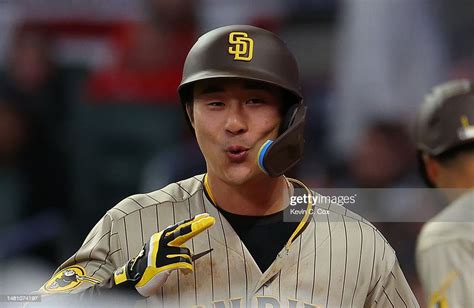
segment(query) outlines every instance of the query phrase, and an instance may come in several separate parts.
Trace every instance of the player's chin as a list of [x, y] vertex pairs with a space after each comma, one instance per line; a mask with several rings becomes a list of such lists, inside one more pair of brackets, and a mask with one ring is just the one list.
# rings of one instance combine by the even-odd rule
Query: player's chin
[[239, 164], [237, 165], [231, 165], [226, 168], [225, 172], [225, 176], [227, 184], [238, 186], [242, 185], [252, 180], [256, 175], [258, 170], [254, 170], [256, 166], [252, 166], [251, 164]]

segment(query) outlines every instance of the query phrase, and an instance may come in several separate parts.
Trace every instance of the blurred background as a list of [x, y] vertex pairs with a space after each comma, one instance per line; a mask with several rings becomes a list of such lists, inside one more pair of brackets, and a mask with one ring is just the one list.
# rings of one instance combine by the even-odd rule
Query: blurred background
[[[306, 103], [309, 107], [305, 159], [290, 175], [301, 179], [312, 187], [410, 188], [425, 187], [417, 173], [414, 145], [411, 140], [413, 120], [420, 102], [432, 86], [448, 79], [464, 77], [474, 79], [474, 2], [470, 0], [338, 0], [263, 0], [259, 1], [203, 0], [0, 0], [0, 295], [30, 292], [47, 280], [56, 267], [78, 249], [88, 232], [107, 210], [127, 195], [159, 189], [168, 183], [205, 171], [204, 161], [184, 119], [176, 92], [186, 54], [198, 35], [216, 27], [231, 24], [252, 24], [278, 33], [287, 43], [296, 56], [300, 66]], [[421, 293], [414, 265], [415, 239], [423, 222], [382, 222], [376, 224], [395, 249], [408, 281], [421, 301]], [[378, 204], [379, 210], [386, 206], [401, 216], [420, 209], [419, 204], [396, 204], [397, 196], [390, 196], [390, 202]], [[427, 209], [435, 213], [439, 208]]]

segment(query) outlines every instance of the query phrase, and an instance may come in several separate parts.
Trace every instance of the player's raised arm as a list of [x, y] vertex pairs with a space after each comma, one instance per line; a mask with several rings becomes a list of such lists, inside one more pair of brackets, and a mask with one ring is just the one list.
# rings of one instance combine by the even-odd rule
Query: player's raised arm
[[[193, 261], [196, 257], [184, 244], [189, 240], [214, 225], [215, 219], [204, 213], [172, 225], [157, 233], [153, 234], [137, 255], [121, 266], [118, 251], [113, 243], [116, 242], [111, 235], [118, 234], [117, 230], [113, 230], [110, 215], [105, 215], [92, 230], [81, 247], [74, 255], [58, 268], [50, 280], [45, 283], [37, 293], [44, 295], [44, 303], [65, 303], [79, 300], [96, 302], [100, 296], [105, 296], [113, 294], [131, 294], [132, 290], [146, 297], [155, 293], [166, 281], [171, 272], [178, 269], [188, 273], [193, 270]], [[80, 295], [71, 298], [71, 294], [80, 294]], [[69, 296], [51, 296], [69, 294]]]

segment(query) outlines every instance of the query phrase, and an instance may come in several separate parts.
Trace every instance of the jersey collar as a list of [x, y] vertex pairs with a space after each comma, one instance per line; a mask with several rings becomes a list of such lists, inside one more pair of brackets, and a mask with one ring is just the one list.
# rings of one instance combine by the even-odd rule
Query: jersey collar
[[[310, 222], [313, 211], [314, 205], [312, 201], [312, 192], [305, 184], [298, 180], [291, 178], [284, 177], [290, 185], [288, 186], [298, 186], [304, 189], [309, 201], [304, 215], [297, 227], [290, 237], [285, 246], [286, 250], [288, 251], [291, 245], [294, 241], [306, 228]], [[204, 179], [204, 191], [206, 196], [216, 208], [218, 206], [209, 184], [207, 174], [205, 174]]]

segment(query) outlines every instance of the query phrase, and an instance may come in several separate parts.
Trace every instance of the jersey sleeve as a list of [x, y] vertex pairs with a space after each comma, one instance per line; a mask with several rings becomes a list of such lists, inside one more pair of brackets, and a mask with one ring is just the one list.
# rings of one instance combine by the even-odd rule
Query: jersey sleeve
[[119, 245], [118, 232], [115, 230], [113, 220], [107, 213], [94, 227], [88, 235], [79, 250], [59, 267], [52, 276], [40, 289], [37, 293], [44, 295], [63, 293], [73, 294], [80, 293], [89, 288], [104, 284], [109, 280], [115, 269], [124, 264], [127, 260], [123, 260], [121, 250]]
[[474, 260], [472, 256], [474, 252], [474, 243], [464, 240], [458, 240], [433, 246], [427, 249], [417, 252], [417, 266], [419, 274], [427, 299], [428, 307], [473, 307], [474, 303], [473, 287], [474, 275]]
[[385, 276], [375, 287], [368, 298], [364, 307], [404, 307], [419, 307], [417, 300], [404, 276], [397, 260], [395, 258], [395, 261], [389, 272]]

